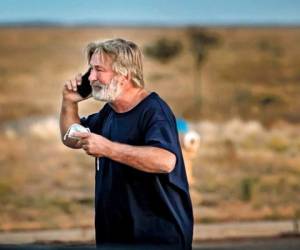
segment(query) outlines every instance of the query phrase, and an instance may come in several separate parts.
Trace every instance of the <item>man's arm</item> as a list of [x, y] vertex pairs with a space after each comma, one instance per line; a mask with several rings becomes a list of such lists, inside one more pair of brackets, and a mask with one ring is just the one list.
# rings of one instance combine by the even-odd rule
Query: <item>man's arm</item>
[[67, 137], [64, 139], [65, 134], [66, 134], [68, 129], [72, 124], [76, 123], [80, 123], [80, 119], [78, 113], [78, 104], [75, 102], [68, 101], [63, 99], [61, 108], [60, 119], [60, 125], [61, 139], [64, 145], [65, 145], [72, 148], [81, 148], [81, 146], [78, 140], [72, 139]]
[[150, 146], [134, 146], [110, 141], [103, 136], [92, 133], [81, 133], [79, 132], [74, 135], [81, 138], [80, 143], [87, 154], [96, 157], [106, 157], [118, 162], [125, 164], [139, 170], [151, 173], [170, 173], [174, 169], [176, 162], [176, 156], [169, 151], [164, 149]]
[[[62, 94], [63, 98], [62, 99], [62, 103], [60, 117], [60, 127], [61, 139], [64, 144], [69, 147], [74, 148], [81, 148], [81, 145], [79, 141], [74, 139], [68, 138], [67, 137], [64, 141], [64, 137], [69, 127], [74, 123], [80, 123], [80, 119], [78, 113], [78, 102], [79, 102], [85, 99], [80, 96], [77, 92], [77, 86], [81, 84], [81, 76], [79, 73], [74, 80], [67, 81], [64, 86]], [[87, 97], [88, 98], [91, 96]]]
[[174, 169], [176, 162], [176, 156], [172, 153], [164, 149], [155, 147], [147, 146], [134, 146], [112, 142], [111, 143], [111, 149], [107, 153], [107, 157], [111, 159], [133, 167], [139, 170], [151, 173], [170, 173]]

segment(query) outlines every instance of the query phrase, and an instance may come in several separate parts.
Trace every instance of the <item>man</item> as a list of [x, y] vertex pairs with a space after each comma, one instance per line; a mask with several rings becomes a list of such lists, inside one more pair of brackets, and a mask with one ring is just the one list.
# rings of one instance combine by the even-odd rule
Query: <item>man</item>
[[[134, 244], [162, 246], [171, 246], [181, 249], [191, 249], [193, 225], [193, 215], [186, 174], [178, 137], [175, 118], [172, 112], [165, 102], [155, 93], [149, 93], [144, 88], [142, 60], [142, 55], [138, 46], [132, 42], [121, 39], [113, 39], [107, 41], [92, 43], [87, 46], [87, 57], [91, 69], [89, 80], [92, 87], [92, 96], [97, 100], [107, 102], [99, 112], [80, 119], [78, 113], [78, 103], [84, 99], [77, 92], [77, 86], [81, 84], [81, 79], [80, 75], [65, 84], [63, 91], [63, 96], [60, 120], [60, 127], [63, 143], [67, 146], [73, 148], [81, 148], [89, 155], [95, 157], [96, 182], [95, 193], [95, 215], [96, 243], [98, 247], [104, 244]], [[90, 133], [76, 133], [77, 140], [70, 138], [63, 139], [69, 127], [74, 123], [78, 123], [90, 129]]]

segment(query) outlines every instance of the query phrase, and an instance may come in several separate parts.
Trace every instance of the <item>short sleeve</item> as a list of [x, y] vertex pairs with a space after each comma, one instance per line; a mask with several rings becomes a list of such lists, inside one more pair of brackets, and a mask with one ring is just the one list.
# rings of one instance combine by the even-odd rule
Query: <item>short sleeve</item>
[[186, 181], [186, 174], [183, 160], [180, 146], [177, 132], [176, 127], [173, 127], [169, 122], [164, 120], [160, 120], [155, 122], [150, 126], [146, 132], [145, 137], [145, 145], [152, 146], [162, 148], [167, 150], [175, 154], [176, 158], [176, 164], [174, 170], [166, 175], [170, 183], [171, 183], [185, 192], [188, 193], [188, 186]]
[[176, 164], [174, 170], [166, 175], [168, 181], [188, 194], [187, 176], [186, 175], [185, 168], [179, 141], [176, 123], [175, 117], [170, 114], [166, 114], [158, 109], [155, 111], [145, 119], [145, 145], [157, 147], [165, 149], [175, 154], [176, 158]]
[[167, 150], [170, 151], [176, 155], [177, 155], [178, 150], [176, 141], [177, 137], [176, 133], [173, 130], [170, 125], [168, 121], [164, 120], [161, 120], [157, 121], [153, 121], [147, 129], [145, 133], [145, 144], [149, 146], [152, 146], [162, 148]]

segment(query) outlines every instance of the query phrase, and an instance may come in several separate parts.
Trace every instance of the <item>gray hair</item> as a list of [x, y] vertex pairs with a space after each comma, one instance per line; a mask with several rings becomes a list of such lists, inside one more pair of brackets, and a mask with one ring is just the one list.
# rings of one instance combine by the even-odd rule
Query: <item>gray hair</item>
[[101, 57], [101, 55], [106, 54], [110, 56], [112, 60], [112, 68], [115, 72], [125, 76], [131, 73], [131, 79], [136, 87], [144, 88], [143, 70], [142, 57], [142, 53], [139, 47], [134, 43], [130, 41], [127, 41], [123, 39], [118, 38], [116, 39], [112, 39], [110, 40], [93, 42], [87, 45], [86, 50], [86, 54], [89, 63], [91, 58], [94, 53], [99, 53]]

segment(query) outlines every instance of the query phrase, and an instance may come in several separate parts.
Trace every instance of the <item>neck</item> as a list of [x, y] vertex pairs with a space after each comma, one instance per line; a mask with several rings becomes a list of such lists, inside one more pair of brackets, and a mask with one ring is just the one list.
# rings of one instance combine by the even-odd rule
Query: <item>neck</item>
[[139, 88], [133, 88], [129, 90], [128, 91], [127, 89], [125, 94], [121, 94], [116, 100], [110, 103], [110, 106], [118, 113], [122, 113], [127, 112], [132, 109], [145, 98], [149, 94], [145, 89]]

